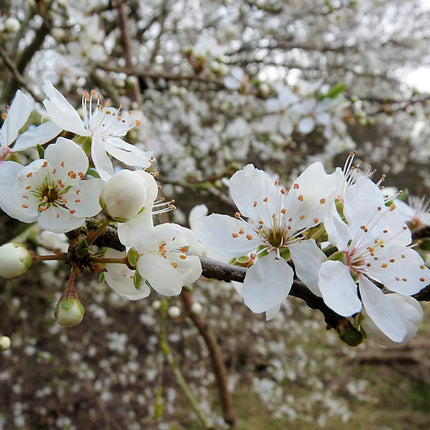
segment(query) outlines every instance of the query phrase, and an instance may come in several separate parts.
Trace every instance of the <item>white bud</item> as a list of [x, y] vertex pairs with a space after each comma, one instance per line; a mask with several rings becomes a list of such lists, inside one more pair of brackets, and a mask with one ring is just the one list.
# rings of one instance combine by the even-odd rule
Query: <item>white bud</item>
[[67, 292], [60, 299], [55, 309], [54, 314], [56, 320], [58, 324], [65, 327], [69, 327], [77, 325], [82, 321], [84, 316], [85, 310], [76, 293]]
[[[420, 303], [412, 297], [394, 293], [386, 294], [386, 297], [394, 306], [399, 318], [407, 329], [407, 333], [403, 341], [405, 342], [415, 337], [419, 326], [423, 319], [423, 311]], [[374, 339], [379, 343], [386, 346], [393, 346], [398, 344], [389, 338], [379, 329], [368, 315], [363, 310], [360, 323], [369, 339]]]
[[154, 302], [152, 304], [152, 308], [155, 310], [157, 310], [161, 308], [161, 301], [159, 300], [154, 300]]
[[168, 315], [172, 318], [176, 318], [180, 316], [181, 312], [179, 307], [175, 306], [171, 306], [173, 307], [169, 307], [168, 311]]
[[33, 260], [32, 255], [28, 249], [24, 245], [17, 243], [8, 243], [0, 246], [0, 277], [6, 278], [8, 279], [18, 277], [27, 271], [32, 265]]
[[200, 314], [202, 310], [202, 305], [198, 302], [194, 302], [191, 307], [191, 312], [196, 314]]
[[147, 202], [148, 191], [148, 187], [157, 187], [154, 179], [148, 172], [139, 171], [121, 170], [104, 183], [103, 187], [100, 194], [100, 203], [106, 215], [116, 222], [126, 222], [138, 214], [145, 208], [145, 204], [152, 204], [152, 202]]
[[11, 33], [15, 33], [20, 29], [20, 25], [19, 21], [16, 18], [10, 17], [8, 18], [7, 18], [4, 24], [4, 28], [5, 32]]
[[265, 96], [269, 95], [271, 90], [269, 85], [266, 83], [261, 83], [259, 86], [259, 90], [262, 95]]
[[9, 349], [11, 345], [11, 341], [9, 337], [7, 336], [0, 336], [0, 351], [3, 351]]

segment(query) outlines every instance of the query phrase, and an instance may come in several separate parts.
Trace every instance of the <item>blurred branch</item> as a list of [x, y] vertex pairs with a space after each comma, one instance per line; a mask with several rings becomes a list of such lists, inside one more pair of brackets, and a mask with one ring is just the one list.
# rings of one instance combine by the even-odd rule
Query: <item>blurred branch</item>
[[213, 369], [216, 379], [221, 400], [223, 412], [223, 416], [226, 423], [230, 424], [234, 424], [235, 418], [233, 410], [231, 393], [228, 388], [228, 376], [217, 340], [206, 320], [191, 310], [193, 302], [190, 292], [183, 289], [181, 294], [181, 298], [186, 312], [195, 325], [206, 344], [209, 352]]
[[167, 332], [166, 328], [167, 316], [167, 302], [163, 301], [161, 310], [160, 323], [160, 348], [168, 363], [179, 386], [182, 390], [191, 407], [197, 416], [204, 429], [208, 430], [213, 428], [203, 411], [197, 399], [189, 387], [184, 378], [177, 362], [167, 342]]
[[[15, 67], [12, 71], [14, 78], [6, 87], [6, 89], [2, 96], [4, 102], [9, 102], [13, 97], [17, 89], [21, 86], [25, 87], [31, 94], [34, 97], [33, 93], [29, 90], [28, 85], [23, 82], [23, 74], [27, 66], [37, 52], [41, 49], [46, 37], [51, 31], [51, 17], [49, 16], [49, 12], [52, 2], [50, 2], [46, 5], [42, 5], [37, 10], [42, 19], [42, 22], [40, 26], [36, 31], [33, 39], [20, 54], [15, 64], [16, 70]], [[34, 98], [40, 102], [40, 98]], [[2, 55], [3, 60], [5, 60]], [[10, 66], [8, 66], [9, 70]]]
[[[121, 43], [123, 50], [123, 55], [126, 64], [126, 68], [129, 70], [133, 69], [133, 59], [132, 52], [131, 37], [129, 27], [126, 5], [126, 0], [116, 0], [115, 3], [118, 13], [118, 26], [121, 36]], [[132, 87], [130, 97], [132, 101], [140, 105], [141, 99], [140, 87], [137, 78], [135, 83]]]
[[[37, 102], [41, 103], [43, 99], [34, 93], [34, 92], [28, 84], [26, 79], [24, 77], [19, 71], [16, 65], [6, 53], [0, 44], [0, 57], [3, 61], [4, 65], [10, 70], [14, 78], [14, 81], [17, 83], [16, 88], [20, 87], [25, 89]], [[10, 98], [9, 95], [7, 100], [11, 100], [13, 98], [13, 94]], [[10, 92], [9, 88], [5, 91]]]

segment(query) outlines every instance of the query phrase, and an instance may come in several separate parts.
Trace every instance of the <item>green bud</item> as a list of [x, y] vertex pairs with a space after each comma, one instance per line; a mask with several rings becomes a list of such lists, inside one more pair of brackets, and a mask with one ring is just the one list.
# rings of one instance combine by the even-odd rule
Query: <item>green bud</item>
[[54, 312], [54, 316], [58, 324], [65, 327], [71, 327], [77, 325], [82, 321], [84, 316], [85, 310], [83, 306], [78, 297], [77, 293], [73, 291], [64, 293], [57, 304]]

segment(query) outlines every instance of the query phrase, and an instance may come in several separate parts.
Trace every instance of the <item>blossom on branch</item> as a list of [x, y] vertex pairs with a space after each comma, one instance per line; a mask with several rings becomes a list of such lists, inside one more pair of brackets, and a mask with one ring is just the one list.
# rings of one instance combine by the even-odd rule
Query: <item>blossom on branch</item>
[[[363, 309], [379, 330], [394, 342], [402, 342], [406, 337], [408, 330], [391, 301], [376, 283], [381, 284], [389, 290], [406, 296], [415, 294], [430, 283], [430, 273], [419, 254], [409, 246], [411, 242], [411, 232], [393, 209], [386, 207], [382, 191], [369, 179], [363, 179], [349, 187], [345, 193], [343, 212], [346, 222], [343, 221], [338, 213], [332, 212], [325, 217], [324, 224], [330, 242], [336, 246], [338, 251], [321, 264], [318, 274], [318, 285], [325, 303], [338, 314], [347, 317], [355, 315]], [[306, 266], [298, 274], [306, 283]], [[316, 265], [309, 264], [313, 271]], [[308, 272], [309, 277], [315, 274]], [[310, 253], [309, 260], [313, 257]]]
[[87, 157], [82, 149], [71, 140], [59, 137], [55, 144], [49, 145], [45, 152], [45, 158], [36, 160], [24, 167], [12, 161], [3, 163], [0, 173], [0, 208], [10, 216], [26, 223], [38, 222], [43, 229], [57, 233], [63, 233], [74, 229], [82, 225], [86, 217], [94, 216], [100, 211], [99, 198], [100, 189], [103, 183], [100, 179], [83, 180], [89, 165]]
[[31, 97], [20, 90], [18, 90], [7, 112], [2, 115], [4, 121], [0, 131], [0, 161], [5, 160], [10, 153], [28, 149], [37, 145], [41, 145], [56, 137], [62, 129], [51, 121], [45, 123], [37, 127], [31, 128], [19, 136], [19, 132], [26, 123], [33, 109], [33, 101]]
[[[194, 228], [202, 242], [209, 248], [222, 255], [237, 258], [249, 254], [254, 264], [248, 269], [241, 292], [246, 305], [255, 313], [266, 312], [266, 318], [273, 316], [279, 309], [280, 305], [287, 297], [292, 285], [294, 273], [287, 261], [294, 252], [308, 241], [303, 241], [308, 230], [320, 224], [329, 209], [336, 190], [335, 176], [326, 174], [321, 163], [313, 163], [298, 177], [288, 192], [262, 170], [257, 169], [252, 165], [248, 165], [242, 170], [235, 173], [230, 180], [230, 192], [240, 212], [235, 218], [224, 215], [213, 214], [196, 222]], [[248, 218], [247, 222], [243, 216]]]
[[[140, 168], [146, 168], [150, 166], [152, 161], [152, 154], [144, 151], [139, 148], [124, 141], [121, 137], [125, 136], [129, 130], [138, 124], [119, 116], [120, 109], [115, 109], [106, 104], [102, 103], [101, 98], [93, 90], [90, 94], [85, 92], [82, 98], [83, 120], [75, 109], [58, 90], [56, 90], [50, 81], [45, 81], [43, 88], [48, 98], [43, 102], [50, 117], [61, 128], [81, 136], [92, 138], [91, 149], [91, 157], [97, 172], [103, 180], [107, 181], [114, 173], [113, 166], [108, 154], [129, 166], [134, 166]], [[93, 106], [93, 97], [97, 98]]]

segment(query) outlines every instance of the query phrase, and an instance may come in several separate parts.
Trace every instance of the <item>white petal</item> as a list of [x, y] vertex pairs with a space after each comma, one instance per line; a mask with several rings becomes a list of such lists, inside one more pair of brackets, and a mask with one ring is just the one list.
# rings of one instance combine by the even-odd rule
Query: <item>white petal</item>
[[340, 315], [347, 317], [353, 315], [361, 310], [362, 306], [361, 302], [358, 297], [357, 286], [351, 276], [349, 268], [340, 261], [326, 261], [321, 266], [319, 273], [319, 287], [325, 303], [333, 310]]
[[301, 118], [298, 124], [298, 128], [299, 132], [303, 134], [307, 134], [309, 133], [313, 130], [315, 126], [315, 122], [313, 118], [308, 116], [308, 117]]
[[181, 276], [179, 276], [177, 271], [172, 266], [169, 261], [158, 254], [144, 254], [139, 259], [137, 263], [137, 268], [142, 277], [148, 281], [152, 287], [160, 294], [167, 296], [173, 296], [178, 295], [181, 293], [183, 285]]
[[[336, 246], [340, 250], [346, 250], [348, 246], [348, 243], [351, 238], [351, 234], [349, 228], [341, 219], [335, 207], [333, 211], [332, 209], [324, 219], [324, 225], [330, 242]], [[331, 204], [334, 206], [334, 203]]]
[[[263, 242], [258, 235], [246, 222], [226, 215], [214, 214], [199, 220], [194, 227], [196, 234], [205, 246], [219, 254], [231, 257], [239, 257], [245, 255], [249, 252], [256, 250]], [[251, 240], [247, 239], [247, 235], [251, 235]], [[245, 233], [239, 234], [242, 228]], [[237, 237], [232, 236], [237, 234]]]
[[237, 89], [240, 87], [240, 83], [236, 78], [229, 76], [228, 76], [224, 78], [224, 84], [227, 89]]
[[299, 279], [301, 279], [314, 294], [321, 297], [321, 293], [318, 284], [318, 273], [322, 263], [328, 259], [316, 244], [314, 240], [305, 240], [289, 246], [291, 257], [294, 263], [296, 273]]
[[383, 255], [376, 254], [379, 260], [370, 261], [371, 267], [368, 268], [368, 273], [370, 277], [382, 283], [390, 290], [405, 295], [412, 295], [418, 292], [430, 283], [430, 271], [424, 264], [422, 257], [413, 249], [396, 245], [385, 246]]
[[99, 176], [105, 181], [114, 175], [113, 165], [107, 154], [105, 142], [102, 139], [99, 132], [93, 134], [91, 149], [91, 154], [92, 160]]
[[107, 152], [116, 159], [124, 163], [129, 166], [136, 166], [140, 168], [148, 168], [151, 164], [151, 159], [152, 153], [144, 151], [138, 147], [125, 142], [121, 139], [117, 137], [110, 137], [105, 139], [106, 147], [105, 147]]
[[19, 175], [23, 171], [23, 166], [18, 163], [11, 161], [0, 161], [0, 208], [11, 217], [27, 223], [36, 221], [38, 217], [37, 210], [27, 210], [22, 207], [22, 202], [21, 195], [16, 192], [15, 184]]
[[258, 221], [263, 220], [265, 225], [272, 226], [272, 214], [278, 215], [281, 208], [279, 207], [280, 193], [275, 185], [274, 180], [267, 173], [262, 170], [256, 168], [251, 164], [249, 164], [242, 169], [236, 172], [231, 178], [229, 182], [230, 192], [232, 197], [238, 208], [241, 215]]
[[141, 243], [145, 243], [147, 236], [147, 230], [153, 230], [152, 208], [152, 204], [150, 207], [146, 208], [140, 213], [136, 216], [128, 221], [124, 223], [119, 223], [117, 228], [118, 230], [118, 236], [121, 243], [128, 247], [139, 247]]
[[[139, 300], [147, 297], [150, 293], [150, 288], [143, 281], [137, 290], [133, 280], [136, 271], [129, 269], [125, 264], [109, 263], [106, 266], [106, 271], [104, 277], [108, 285], [119, 295], [129, 300]], [[118, 258], [125, 257], [126, 253], [113, 250], [108, 250], [105, 254], [105, 258]]]
[[293, 218], [292, 225], [292, 230], [296, 231], [314, 226], [321, 222], [329, 211], [336, 192], [337, 183], [336, 176], [332, 174], [330, 175], [326, 174], [323, 166], [320, 162], [315, 162], [310, 165], [294, 182], [287, 195], [286, 199], [287, 217]]
[[71, 188], [68, 192], [64, 194], [64, 197], [67, 201], [67, 205], [68, 209], [74, 210], [74, 216], [81, 217], [91, 217], [97, 215], [101, 209], [99, 201], [100, 190], [104, 183], [101, 179], [92, 179], [79, 181], [79, 184]]
[[39, 218], [39, 223], [41, 228], [55, 233], [65, 233], [75, 229], [83, 225], [85, 218], [83, 217], [76, 217], [71, 214], [67, 209], [60, 207], [55, 207], [51, 206], [45, 211], [40, 213]]
[[388, 300], [383, 292], [364, 276], [360, 276], [359, 281], [361, 298], [367, 313], [379, 329], [394, 342], [402, 342], [407, 334], [407, 329], [399, 317], [393, 304]]
[[290, 291], [293, 280], [293, 270], [283, 258], [277, 259], [275, 253], [270, 253], [259, 260], [247, 270], [242, 290], [242, 294], [245, 304], [255, 313], [270, 312], [275, 307], [280, 305], [287, 297]]
[[2, 142], [3, 146], [10, 146], [12, 142], [14, 142], [18, 135], [19, 130], [24, 126], [33, 108], [33, 101], [31, 97], [20, 90], [18, 90], [7, 114], [7, 116], [2, 126], [0, 133], [0, 142]]
[[[87, 156], [81, 147], [71, 140], [61, 137], [59, 137], [55, 143], [48, 146], [45, 152], [45, 158], [56, 170], [57, 175], [68, 178], [68, 183], [72, 179], [79, 181], [87, 172], [89, 164]], [[72, 171], [77, 175], [74, 178], [69, 175]]]
[[56, 137], [62, 130], [61, 128], [56, 125], [53, 121], [49, 121], [44, 123], [37, 127], [30, 129], [21, 135], [18, 139], [13, 147], [13, 151], [19, 151], [27, 149], [33, 147], [37, 145], [42, 145]]
[[280, 305], [278, 305], [266, 311], [266, 321], [270, 321], [272, 319], [279, 313], [280, 309]]
[[51, 120], [63, 129], [77, 134], [81, 136], [89, 136], [90, 134], [89, 130], [85, 129], [84, 124], [78, 113], [75, 109], [58, 90], [56, 90], [50, 81], [45, 81], [42, 87], [48, 98], [43, 101], [43, 103]]

